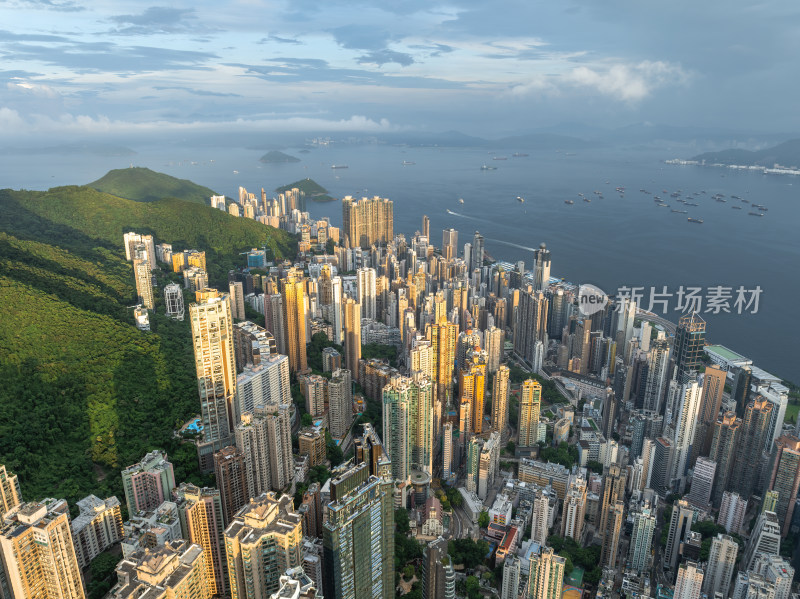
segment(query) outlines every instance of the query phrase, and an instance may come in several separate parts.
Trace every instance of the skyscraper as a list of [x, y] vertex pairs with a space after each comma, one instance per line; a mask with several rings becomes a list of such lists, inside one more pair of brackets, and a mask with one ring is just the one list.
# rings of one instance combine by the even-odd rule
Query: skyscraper
[[345, 367], [353, 373], [353, 377], [358, 381], [359, 363], [361, 356], [361, 307], [359, 303], [348, 297], [343, 305], [344, 313], [344, 323]]
[[671, 479], [680, 480], [685, 476], [688, 465], [698, 419], [698, 413], [700, 406], [700, 388], [696, 381], [682, 385], [681, 390], [681, 399], [678, 413], [673, 416], [674, 434], [673, 438], [674, 450], [673, 467]]
[[0, 527], [0, 596], [7, 589], [14, 599], [85, 599], [83, 584], [71, 533], [68, 506], [64, 500], [48, 500], [42, 503], [24, 503]]
[[294, 510], [292, 498], [285, 494], [278, 500], [274, 493], [267, 493], [254, 498], [239, 510], [224, 532], [225, 551], [228, 557], [227, 571], [230, 582], [230, 594], [233, 599], [260, 599], [278, 591], [280, 576], [288, 569], [303, 566], [302, 545], [303, 533], [301, 516]]
[[665, 562], [665, 566], [672, 570], [675, 568], [681, 543], [685, 541], [688, 533], [696, 518], [696, 512], [691, 507], [687, 501], [680, 499], [674, 503], [668, 531], [667, 540], [664, 556]]
[[233, 431], [234, 399], [236, 388], [236, 373], [232, 321], [228, 296], [223, 294], [217, 297], [212, 297], [201, 303], [190, 304], [190, 315], [194, 349], [194, 354], [203, 425], [204, 444], [198, 447], [204, 469], [209, 470], [213, 467], [213, 453], [230, 444], [230, 438]]
[[494, 377], [492, 395], [492, 410], [491, 431], [503, 434], [507, 425], [508, 417], [508, 405], [509, 377], [510, 371], [507, 365], [500, 365]]
[[560, 599], [562, 594], [564, 571], [566, 558], [556, 555], [551, 547], [543, 547], [539, 554], [532, 554], [530, 562], [528, 599]]
[[238, 423], [244, 413], [251, 412], [258, 407], [286, 405], [291, 404], [290, 376], [288, 359], [285, 355], [277, 354], [271, 354], [260, 358], [260, 363], [256, 366], [249, 366], [244, 368], [242, 373], [237, 376], [235, 400], [234, 425]]
[[472, 271], [483, 269], [484, 259], [484, 244], [485, 246], [484, 238], [477, 230], [473, 236], [473, 240], [471, 248], [472, 254], [470, 262], [470, 266]]
[[668, 343], [665, 338], [654, 341], [647, 355], [647, 373], [642, 403], [643, 409], [656, 413], [661, 413], [662, 399], [664, 394], [667, 377], [667, 373], [670, 352]]
[[550, 252], [546, 247], [546, 243], [541, 243], [538, 250], [534, 250], [534, 262], [533, 266], [534, 286], [534, 291], [543, 291], [548, 285], [550, 277], [551, 259]]
[[701, 362], [700, 358], [703, 352], [705, 340], [706, 322], [695, 312], [680, 317], [675, 336], [674, 352], [675, 372], [675, 378], [680, 383], [688, 382], [692, 374], [697, 371]]
[[172, 490], [176, 485], [172, 464], [167, 459], [167, 455], [163, 452], [156, 450], [145, 455], [141, 461], [126, 468], [121, 473], [123, 486], [128, 513], [132, 516], [138, 512], [152, 510], [171, 497]]
[[607, 511], [607, 517], [605, 531], [603, 537], [603, 544], [601, 554], [601, 565], [605, 567], [615, 568], [618, 555], [619, 543], [620, 536], [624, 519], [624, 502], [618, 499], [614, 504], [609, 507]]
[[302, 271], [292, 269], [287, 273], [286, 278], [281, 280], [282, 289], [286, 347], [286, 352], [289, 357], [290, 369], [294, 372], [305, 372], [307, 368], [306, 337], [305, 288], [305, 284], [302, 277]]
[[710, 597], [714, 597], [716, 593], [720, 593], [722, 597], [727, 597], [733, 574], [739, 546], [733, 538], [727, 535], [719, 534], [712, 539], [702, 590]]
[[789, 532], [800, 485], [800, 438], [788, 435], [782, 435], [775, 442], [775, 446], [772, 455], [768, 476], [767, 490], [777, 492], [777, 499], [775, 510], [781, 529], [781, 533], [784, 538]]
[[467, 364], [465, 368], [460, 370], [459, 375], [459, 398], [462, 409], [468, 409], [470, 410], [469, 421], [471, 424], [470, 430], [464, 432], [472, 433], [480, 435], [482, 430], [486, 381], [485, 383], [485, 364]]
[[149, 310], [154, 310], [154, 300], [151, 269], [154, 263], [150, 262], [147, 257], [147, 251], [143, 245], [137, 245], [135, 249], [135, 256], [133, 260], [133, 266], [138, 299], [139, 303]]
[[512, 554], [507, 556], [503, 563], [503, 572], [500, 599], [518, 599], [520, 591], [520, 587], [521, 561], [517, 555]]
[[533, 287], [529, 286], [525, 289], [520, 290], [519, 296], [520, 300], [514, 327], [514, 352], [517, 357], [524, 361], [529, 368], [533, 367], [537, 342], [547, 343], [547, 315], [548, 303], [546, 297], [541, 291], [536, 291]]
[[716, 523], [722, 526], [730, 533], [734, 533], [739, 534], [742, 526], [747, 509], [747, 501], [743, 499], [737, 493], [725, 491], [722, 495], [722, 498]]
[[184, 316], [184, 301], [181, 287], [176, 283], [170, 283], [164, 287], [164, 298], [167, 316], [183, 322]]
[[392, 475], [395, 481], [402, 482], [407, 480], [410, 473], [411, 451], [409, 429], [409, 423], [411, 396], [411, 381], [405, 377], [398, 376], [383, 388], [382, 394], [383, 402], [383, 438], [385, 450], [392, 462]]
[[717, 463], [712, 460], [703, 457], [699, 457], [694, 467], [693, 472], [690, 491], [686, 498], [694, 505], [703, 508], [707, 508], [710, 503], [711, 496]]
[[445, 260], [450, 261], [457, 257], [458, 253], [458, 231], [452, 228], [450, 229], [443, 230], [442, 253]]
[[777, 516], [774, 512], [764, 511], [759, 515], [751, 532], [750, 537], [746, 545], [741, 564], [743, 570], [751, 570], [758, 553], [766, 555], [779, 555], [781, 538], [781, 531]]
[[600, 505], [600, 519], [598, 527], [598, 531], [603, 538], [603, 555], [605, 556], [611, 548], [610, 545], [607, 549], [606, 537], [613, 532], [613, 526], [610, 520], [610, 512], [617, 502], [624, 500], [627, 478], [627, 472], [615, 464], [611, 464], [603, 480], [603, 488]]
[[[331, 481], [331, 501], [328, 505], [328, 517], [323, 529], [324, 562], [326, 566], [324, 574], [324, 595], [326, 599], [392, 599], [394, 595], [395, 570], [394, 561], [394, 522], [393, 483], [391, 479], [370, 475], [368, 463], [362, 462], [334, 475]], [[385, 470], [385, 464], [378, 467]]]
[[368, 250], [373, 244], [377, 245], [386, 244], [394, 238], [393, 221], [393, 202], [387, 199], [376, 197], [356, 200], [350, 196], [342, 198], [343, 220], [342, 232], [344, 236], [344, 245], [349, 248], [360, 247]]
[[265, 316], [265, 329], [274, 336], [277, 352], [284, 355], [288, 355], [286, 335], [285, 315], [284, 310], [283, 295], [277, 294], [265, 294], [264, 302]]
[[450, 398], [452, 390], [452, 381], [455, 362], [456, 341], [458, 333], [458, 326], [443, 319], [435, 324], [427, 324], [426, 329], [426, 339], [431, 342], [435, 364], [436, 380], [436, 397], [439, 404], [445, 405]]
[[17, 475], [11, 473], [7, 471], [5, 465], [0, 465], [0, 523], [4, 520], [7, 513], [21, 503], [21, 493]]
[[538, 430], [540, 414], [541, 396], [542, 388], [539, 382], [532, 379], [527, 379], [522, 384], [520, 390], [519, 417], [519, 436], [518, 443], [520, 447], [532, 447], [538, 443]]
[[564, 501], [562, 515], [561, 536], [573, 538], [580, 545], [582, 541], [582, 534], [586, 509], [587, 491], [586, 479], [582, 476], [571, 475]]

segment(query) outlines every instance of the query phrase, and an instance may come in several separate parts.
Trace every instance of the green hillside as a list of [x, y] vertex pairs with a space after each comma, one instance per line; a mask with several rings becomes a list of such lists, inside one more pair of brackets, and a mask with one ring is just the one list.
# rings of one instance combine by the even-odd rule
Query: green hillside
[[300, 162], [300, 159], [294, 156], [286, 154], [280, 151], [272, 150], [263, 155], [260, 159], [261, 162], [266, 163], [293, 163]]
[[282, 193], [293, 188], [297, 188], [304, 193], [306, 197], [314, 201], [323, 202], [335, 200], [328, 194], [328, 190], [310, 178], [306, 178], [280, 187], [275, 190], [278, 193]]
[[122, 495], [119, 470], [154, 448], [166, 449], [177, 469], [176, 478], [200, 482], [194, 448], [171, 437], [176, 425], [199, 412], [189, 320], [174, 322], [165, 317], [160, 290], [167, 281], [180, 276], [166, 271], [160, 274], [155, 315], [151, 313], [151, 333], [136, 330], [130, 309], [135, 297], [131, 265], [123, 258], [122, 233], [127, 230], [149, 232], [178, 249], [190, 247], [206, 250], [210, 276], [217, 284], [227, 284], [227, 270], [245, 263], [239, 252], [266, 244], [278, 256], [294, 256], [296, 241], [284, 232], [185, 200], [169, 199], [146, 203], [122, 199], [85, 187], [62, 187], [43, 192], [0, 190], [0, 306], [0, 378], [0, 462], [19, 474], [25, 498], [64, 497], [73, 502], [89, 493]]
[[730, 149], [717, 152], [708, 152], [694, 157], [691, 159], [713, 164], [759, 165], [771, 168], [775, 163], [785, 166], [800, 167], [800, 139], [794, 139], [769, 148], [753, 151], [738, 149]]
[[35, 226], [62, 225], [94, 239], [105, 241], [122, 253], [122, 233], [130, 230], [153, 234], [158, 242], [170, 242], [175, 250], [195, 248], [206, 251], [209, 275], [212, 283], [227, 284], [227, 271], [243, 263], [238, 253], [266, 245], [276, 258], [293, 257], [296, 253], [296, 240], [286, 232], [248, 219], [234, 217], [222, 211], [188, 201], [171, 198], [150, 202], [137, 202], [103, 193], [89, 187], [70, 186], [50, 189], [46, 192], [0, 190], [0, 208], [5, 217], [0, 229], [15, 235], [26, 226], [23, 221], [31, 215], [45, 220]]
[[141, 202], [152, 202], [168, 197], [181, 199], [203, 204], [209, 204], [210, 195], [219, 195], [208, 188], [196, 184], [191, 181], [177, 178], [142, 167], [131, 167], [131, 168], [111, 170], [101, 178], [88, 185], [92, 188], [120, 197]]

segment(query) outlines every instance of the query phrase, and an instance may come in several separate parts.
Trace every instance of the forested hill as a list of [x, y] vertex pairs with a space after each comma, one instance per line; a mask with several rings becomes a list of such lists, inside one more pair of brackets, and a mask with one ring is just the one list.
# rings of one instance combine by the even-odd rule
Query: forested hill
[[123, 198], [137, 201], [150, 202], [164, 198], [171, 197], [208, 205], [210, 196], [216, 194], [210, 189], [199, 185], [189, 180], [180, 179], [142, 167], [129, 167], [131, 168], [111, 170], [101, 178], [89, 184], [89, 187]]
[[171, 242], [176, 249], [195, 247], [205, 251], [212, 280], [227, 284], [227, 269], [244, 264], [239, 252], [266, 244], [279, 256], [294, 256], [295, 240], [284, 232], [195, 203], [174, 199], [142, 203], [118, 198], [87, 187], [63, 187], [44, 192], [0, 190], [0, 360], [0, 462], [19, 475], [25, 499], [55, 496], [74, 501], [89, 493], [122, 495], [119, 469], [140, 459], [147, 450], [165, 448], [176, 465], [178, 480], [192, 480], [197, 455], [191, 445], [179, 445], [171, 436], [176, 425], [199, 412], [189, 323], [166, 319], [160, 290], [167, 281], [181, 278], [165, 269], [159, 276], [156, 314], [151, 313], [151, 333], [136, 330], [130, 308], [136, 302], [131, 265], [125, 260], [121, 234], [128, 229], [155, 235], [157, 242]]

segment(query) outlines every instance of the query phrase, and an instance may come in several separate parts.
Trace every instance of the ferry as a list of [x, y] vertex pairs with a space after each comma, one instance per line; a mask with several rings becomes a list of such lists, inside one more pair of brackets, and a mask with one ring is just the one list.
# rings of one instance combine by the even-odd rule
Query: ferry
[[688, 222], [696, 223], [701, 224], [704, 222], [703, 219], [699, 218], [696, 218], [688, 217]]

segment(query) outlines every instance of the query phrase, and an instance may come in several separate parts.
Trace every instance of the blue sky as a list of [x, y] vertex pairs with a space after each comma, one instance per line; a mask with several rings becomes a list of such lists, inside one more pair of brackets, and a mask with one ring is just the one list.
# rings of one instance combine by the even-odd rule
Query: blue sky
[[610, 127], [645, 122], [766, 132], [800, 131], [796, 99], [800, 82], [800, 2], [706, 1], [539, 0], [490, 2], [483, 0], [363, 2], [324, 0], [143, 3], [126, 1], [58, 0], [0, 0], [0, 137], [103, 136], [194, 131], [349, 131], [458, 130], [483, 136], [504, 135], [571, 121]]

